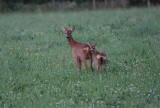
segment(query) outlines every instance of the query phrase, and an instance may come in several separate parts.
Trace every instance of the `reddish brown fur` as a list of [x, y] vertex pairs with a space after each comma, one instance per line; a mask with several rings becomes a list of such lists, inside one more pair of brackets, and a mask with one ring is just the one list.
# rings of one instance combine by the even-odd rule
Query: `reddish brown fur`
[[74, 57], [77, 67], [78, 70], [81, 70], [81, 62], [83, 62], [85, 69], [85, 70], [87, 69], [87, 65], [86, 60], [89, 59], [90, 63], [90, 67], [93, 72], [92, 63], [92, 55], [89, 49], [89, 45], [80, 43], [75, 41], [72, 36], [71, 33], [74, 31], [75, 27], [72, 27], [71, 30], [69, 30], [65, 27], [63, 27], [65, 31], [66, 35], [66, 39], [67, 38], [70, 45], [72, 49], [72, 53]]
[[94, 57], [95, 64], [97, 65], [97, 72], [98, 74], [101, 70], [102, 64], [104, 67], [104, 73], [106, 73], [106, 69], [107, 57], [105, 53], [104, 52], [100, 52], [96, 50], [96, 43], [92, 45], [89, 43], [88, 44], [90, 47], [90, 49]]

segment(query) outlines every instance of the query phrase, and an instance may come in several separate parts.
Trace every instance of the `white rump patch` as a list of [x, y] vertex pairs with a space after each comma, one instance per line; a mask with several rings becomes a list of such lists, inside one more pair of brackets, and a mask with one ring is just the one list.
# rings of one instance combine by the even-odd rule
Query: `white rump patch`
[[97, 59], [100, 59], [102, 57], [105, 61], [106, 59], [106, 57], [100, 56], [102, 55], [97, 55]]
[[97, 57], [98, 59], [102, 57], [101, 55], [97, 55]]

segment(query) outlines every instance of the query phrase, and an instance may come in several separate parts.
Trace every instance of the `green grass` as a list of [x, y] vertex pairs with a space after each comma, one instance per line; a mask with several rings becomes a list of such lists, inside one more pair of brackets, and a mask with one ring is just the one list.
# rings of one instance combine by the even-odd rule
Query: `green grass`
[[[142, 8], [106, 10], [71, 12], [36, 13], [26, 13], [4, 14], [0, 14], [0, 108], [6, 108], [13, 107], [20, 108], [24, 107], [28, 108], [33, 107], [37, 108], [60, 107], [84, 107], [97, 107], [95, 108], [104, 107], [119, 107], [124, 108], [133, 107], [137, 107], [141, 108], [146, 107], [151, 107], [158, 108], [160, 105], [160, 7], [154, 8]], [[93, 75], [90, 69], [85, 71], [83, 66], [81, 72], [77, 71], [70, 47], [65, 37], [62, 25], [70, 28], [73, 24], [76, 28], [72, 35], [76, 41], [83, 43], [92, 42], [90, 43], [97, 42], [97, 49], [106, 53], [108, 58], [108, 65], [107, 63], [108, 74]], [[96, 74], [96, 67], [93, 62], [94, 72]], [[87, 63], [89, 67], [89, 60]]]

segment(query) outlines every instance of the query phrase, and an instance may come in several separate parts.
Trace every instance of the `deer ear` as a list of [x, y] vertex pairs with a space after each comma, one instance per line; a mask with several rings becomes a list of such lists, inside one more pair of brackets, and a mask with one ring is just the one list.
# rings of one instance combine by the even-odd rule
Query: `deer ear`
[[73, 32], [75, 30], [75, 26], [72, 26], [71, 31]]
[[95, 48], [97, 44], [97, 43], [96, 41], [93, 45], [94, 45]]
[[67, 28], [63, 26], [61, 27], [65, 30], [63, 31], [67, 31]]
[[91, 44], [88, 42], [89, 47], [91, 47]]

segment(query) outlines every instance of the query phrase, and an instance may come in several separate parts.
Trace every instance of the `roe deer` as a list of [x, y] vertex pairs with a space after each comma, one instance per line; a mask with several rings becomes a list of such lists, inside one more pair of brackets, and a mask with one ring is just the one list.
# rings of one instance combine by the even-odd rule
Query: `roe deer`
[[91, 53], [93, 54], [95, 63], [97, 66], [97, 74], [101, 71], [101, 67], [103, 64], [104, 68], [104, 73], [106, 73], [106, 67], [107, 57], [105, 53], [104, 52], [100, 52], [96, 50], [96, 43], [95, 43], [91, 45], [88, 41], [88, 44], [90, 48]]
[[93, 72], [92, 63], [92, 54], [91, 52], [88, 44], [83, 44], [75, 41], [72, 36], [71, 34], [75, 29], [74, 25], [69, 31], [66, 27], [62, 26], [65, 31], [66, 37], [66, 38], [68, 41], [72, 49], [72, 53], [74, 57], [77, 67], [78, 70], [81, 70], [81, 62], [83, 62], [85, 69], [86, 71], [87, 67], [86, 59], [89, 59], [90, 63], [90, 67]]

